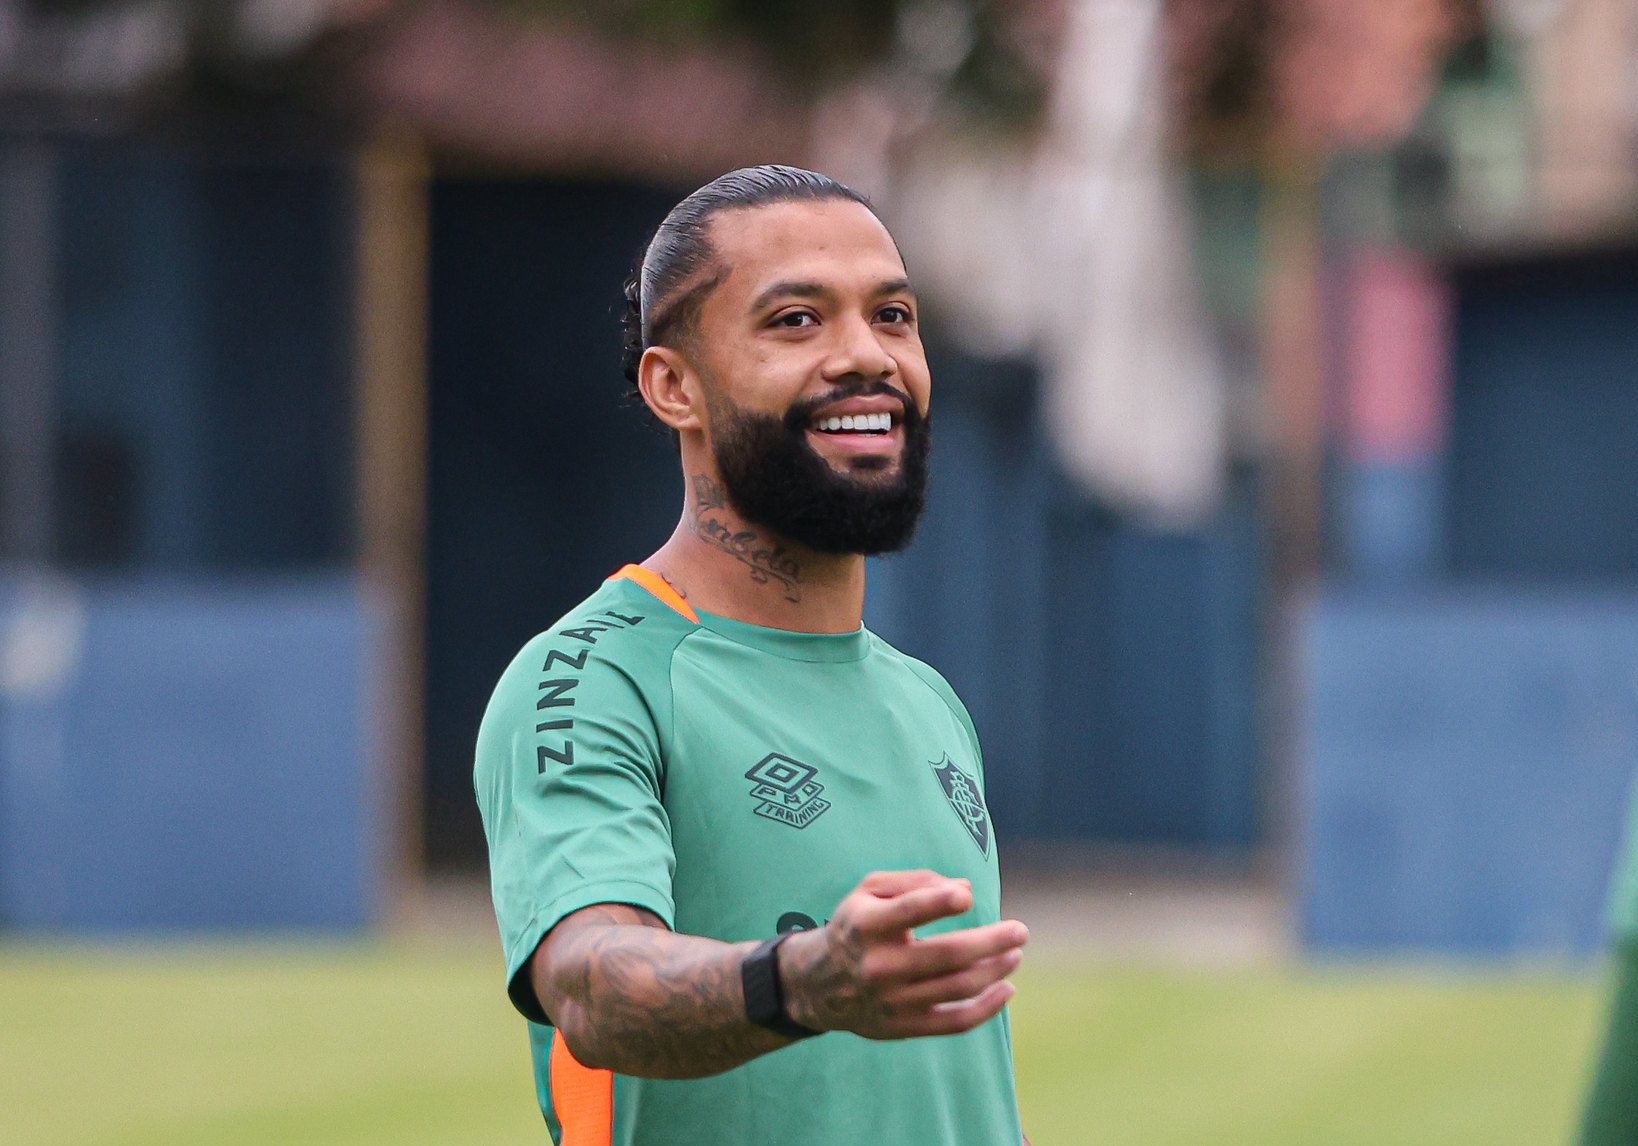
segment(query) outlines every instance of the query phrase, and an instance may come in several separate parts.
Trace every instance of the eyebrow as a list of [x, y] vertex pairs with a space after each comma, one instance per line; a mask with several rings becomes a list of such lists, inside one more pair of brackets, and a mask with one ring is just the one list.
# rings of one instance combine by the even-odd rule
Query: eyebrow
[[[822, 298], [832, 293], [831, 289], [823, 284], [813, 281], [787, 280], [774, 283], [756, 296], [751, 305], [751, 311], [760, 311], [776, 299], [787, 296], [801, 298]], [[872, 293], [877, 296], [904, 293], [914, 296], [914, 291], [908, 279], [902, 277], [884, 281], [875, 286]]]

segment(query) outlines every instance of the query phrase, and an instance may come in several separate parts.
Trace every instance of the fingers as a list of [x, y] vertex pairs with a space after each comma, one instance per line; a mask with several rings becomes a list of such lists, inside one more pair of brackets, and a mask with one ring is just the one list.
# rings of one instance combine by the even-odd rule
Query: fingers
[[827, 1012], [822, 1027], [849, 1030], [869, 1038], [903, 1038], [956, 1033], [972, 1029], [997, 1015], [1014, 993], [1006, 979], [1020, 964], [1029, 930], [1014, 919], [917, 939], [911, 933], [923, 926], [967, 913], [975, 906], [971, 883], [926, 870], [872, 872], [842, 901], [823, 931], [828, 938], [813, 955], [813, 968], [792, 959], [792, 980], [799, 984], [810, 978], [826, 984], [814, 997]]
[[1004, 980], [994, 983], [975, 997], [957, 1002], [940, 1005], [916, 1017], [900, 1020], [896, 1025], [897, 1029], [891, 1037], [900, 1038], [959, 1034], [973, 1029], [994, 1018], [1014, 995], [1016, 989], [1010, 982]]
[[901, 945], [878, 948], [867, 955], [866, 976], [880, 981], [893, 980], [905, 981], [939, 977], [960, 971], [984, 960], [1022, 948], [1028, 942], [1028, 930], [1023, 924], [1012, 919], [995, 924], [945, 933]]
[[871, 938], [889, 938], [943, 918], [960, 915], [971, 909], [973, 902], [971, 887], [966, 881], [934, 877], [936, 881], [887, 896], [869, 890], [866, 895], [850, 896], [838, 913], [851, 928]]
[[945, 883], [955, 882], [932, 870], [920, 869], [918, 870], [882, 871], [872, 872], [864, 877], [857, 889], [880, 897], [891, 897], [913, 890]]
[[911, 1016], [945, 1004], [957, 1003], [977, 997], [994, 984], [1004, 979], [1019, 967], [1022, 959], [1022, 950], [1014, 947], [947, 975], [917, 981], [895, 992], [885, 1001], [892, 1010], [900, 1015]]

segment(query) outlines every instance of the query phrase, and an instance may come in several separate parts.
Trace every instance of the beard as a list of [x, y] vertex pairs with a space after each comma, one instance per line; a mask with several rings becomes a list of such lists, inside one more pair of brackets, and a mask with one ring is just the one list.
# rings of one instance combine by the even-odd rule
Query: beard
[[890, 459], [868, 456], [851, 472], [838, 472], [812, 447], [807, 435], [816, 410], [846, 398], [879, 393], [903, 398], [904, 394], [883, 381], [862, 387], [846, 387], [794, 404], [783, 416], [749, 413], [725, 401], [711, 410], [716, 460], [729, 504], [746, 520], [820, 553], [874, 555], [902, 550], [909, 544], [924, 507], [930, 434], [928, 418], [906, 399], [901, 423], [904, 442], [895, 472], [882, 474]]

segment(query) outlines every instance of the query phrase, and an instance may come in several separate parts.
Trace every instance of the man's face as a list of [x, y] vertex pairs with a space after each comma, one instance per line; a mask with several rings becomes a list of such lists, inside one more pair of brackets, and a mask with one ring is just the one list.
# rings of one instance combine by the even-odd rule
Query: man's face
[[824, 553], [872, 553], [901, 548], [908, 542], [924, 498], [930, 380], [917, 325], [916, 303], [896, 248], [884, 227], [868, 209], [849, 200], [777, 204], [719, 214], [710, 225], [717, 260], [728, 272], [700, 309], [694, 351], [707, 397], [706, 436], [732, 505], [747, 519]]

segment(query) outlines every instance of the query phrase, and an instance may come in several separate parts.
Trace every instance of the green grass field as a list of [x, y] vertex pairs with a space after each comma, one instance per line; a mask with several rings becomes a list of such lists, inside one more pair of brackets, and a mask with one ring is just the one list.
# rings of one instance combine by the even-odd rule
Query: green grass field
[[[546, 1140], [533, 1101], [524, 1033], [499, 992], [497, 958], [486, 946], [428, 945], [54, 948], [0, 944], [0, 1141], [9, 1146], [273, 1146], [412, 1146], [539, 1143]], [[1025, 969], [1013, 1013], [1025, 1128], [1037, 1144], [1342, 1146], [1563, 1143], [1569, 1136], [1599, 1025], [1600, 987], [1589, 978], [1376, 968], [1211, 972], [1059, 965]]]

